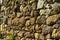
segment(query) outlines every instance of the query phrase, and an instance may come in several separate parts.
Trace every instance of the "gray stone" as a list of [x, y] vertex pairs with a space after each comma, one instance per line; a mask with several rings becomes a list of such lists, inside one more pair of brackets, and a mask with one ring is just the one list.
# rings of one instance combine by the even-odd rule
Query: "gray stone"
[[44, 35], [45, 35], [52, 32], [52, 30], [51, 26], [43, 25], [42, 32]]
[[41, 15], [45, 15], [46, 17], [46, 18], [50, 15], [51, 11], [51, 9], [41, 9], [39, 13]]
[[53, 27], [54, 29], [58, 29], [59, 28], [59, 24], [54, 24]]
[[44, 2], [43, 0], [38, 0], [37, 9], [39, 9], [43, 8]]
[[41, 24], [45, 24], [46, 22], [46, 17], [45, 16], [41, 16], [37, 21], [37, 23], [41, 25]]
[[0, 4], [2, 4], [2, 0], [0, 0]]

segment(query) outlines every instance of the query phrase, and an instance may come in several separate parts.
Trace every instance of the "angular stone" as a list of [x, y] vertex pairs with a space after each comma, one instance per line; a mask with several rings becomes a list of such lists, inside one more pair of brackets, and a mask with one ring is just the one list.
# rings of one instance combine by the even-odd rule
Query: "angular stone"
[[41, 9], [39, 13], [41, 15], [46, 15], [46, 19], [50, 14], [51, 16], [50, 12], [51, 14], [51, 9]]
[[52, 8], [50, 4], [46, 4], [45, 7], [45, 8], [50, 9]]
[[33, 11], [34, 10], [36, 9], [36, 2], [32, 3], [32, 7], [31, 5]]
[[4, 1], [0, 0], [0, 4], [2, 4], [2, 2]]
[[34, 18], [34, 10], [32, 10], [30, 14], [32, 18], [33, 16]]
[[39, 15], [43, 15], [44, 14], [45, 15], [46, 10], [41, 9], [39, 13], [41, 14]]
[[23, 37], [23, 33], [25, 32], [21, 31], [18, 33], [17, 34], [18, 36]]
[[46, 39], [50, 39], [51, 38], [50, 34], [47, 34], [46, 37]]
[[56, 38], [60, 38], [60, 31], [59, 31], [55, 34], [57, 35]]
[[40, 38], [39, 37], [39, 33], [36, 33], [34, 34], [36, 39]]
[[31, 24], [30, 20], [27, 20], [25, 25], [27, 26], [31, 25]]
[[31, 24], [32, 26], [35, 22], [35, 18], [33, 17], [34, 18], [30, 18]]
[[18, 18], [14, 18], [12, 21], [12, 25], [18, 25], [19, 21], [19, 19]]
[[57, 34], [56, 36], [57, 30], [58, 29], [54, 29], [52, 33], [52, 38], [56, 38]]
[[53, 3], [55, 4], [51, 4], [52, 8], [55, 14], [56, 13], [57, 14], [60, 10], [60, 4], [58, 3]]
[[39, 39], [44, 40], [44, 36], [45, 35], [41, 34], [39, 35]]
[[39, 30], [39, 25], [38, 24], [34, 24], [36, 25], [35, 28], [36, 31]]
[[27, 32], [23, 34], [25, 35], [23, 36], [27, 37], [31, 37], [31, 36], [30, 32]]
[[53, 29], [52, 30], [51, 26], [43, 25], [42, 28], [42, 33], [45, 35], [51, 33]]
[[47, 0], [48, 3], [52, 3], [56, 0]]
[[38, 0], [37, 9], [39, 9], [43, 8], [44, 2], [43, 0]]
[[17, 15], [17, 17], [21, 17], [23, 14], [18, 12]]
[[59, 28], [59, 24], [54, 24], [53, 27], [54, 29], [58, 29]]
[[25, 20], [29, 20], [31, 17], [30, 16], [26, 16], [25, 19]]
[[56, 23], [56, 22], [58, 19], [58, 15], [53, 15], [49, 17], [48, 17], [46, 21], [46, 24], [49, 25], [55, 23]]
[[8, 25], [10, 25], [12, 24], [12, 19], [10, 18], [8, 18], [8, 23], [7, 21]]
[[28, 10], [28, 6], [27, 6], [23, 8], [23, 12], [26, 13]]
[[23, 25], [25, 24], [25, 17], [24, 16], [20, 18], [19, 19], [19, 23]]
[[45, 16], [41, 16], [38, 20], [37, 18], [37, 23], [41, 25], [41, 24], [45, 24], [46, 22], [46, 17]]
[[20, 6], [20, 11], [23, 11], [23, 5]]

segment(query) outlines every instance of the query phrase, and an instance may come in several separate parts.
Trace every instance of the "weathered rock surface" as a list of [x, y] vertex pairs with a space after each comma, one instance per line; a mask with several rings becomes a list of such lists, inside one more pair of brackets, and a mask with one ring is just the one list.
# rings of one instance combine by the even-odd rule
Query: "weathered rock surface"
[[11, 40], [59, 40], [60, 38], [60, 0], [6, 0], [0, 0], [0, 2], [1, 3], [1, 1], [3, 2], [2, 3], [1, 5], [0, 3], [0, 35], [0, 40], [8, 40], [6, 39]]

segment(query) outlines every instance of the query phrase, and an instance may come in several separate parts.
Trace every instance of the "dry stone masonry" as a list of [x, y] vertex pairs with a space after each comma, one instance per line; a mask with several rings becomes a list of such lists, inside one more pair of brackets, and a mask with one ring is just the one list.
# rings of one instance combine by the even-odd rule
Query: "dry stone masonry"
[[60, 0], [0, 0], [0, 40], [60, 40]]

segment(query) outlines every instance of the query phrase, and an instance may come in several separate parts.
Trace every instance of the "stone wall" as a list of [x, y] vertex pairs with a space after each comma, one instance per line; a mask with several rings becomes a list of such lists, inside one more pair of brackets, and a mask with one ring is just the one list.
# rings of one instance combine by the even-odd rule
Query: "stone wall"
[[60, 40], [60, 0], [3, 0], [1, 7], [0, 14], [0, 40]]

